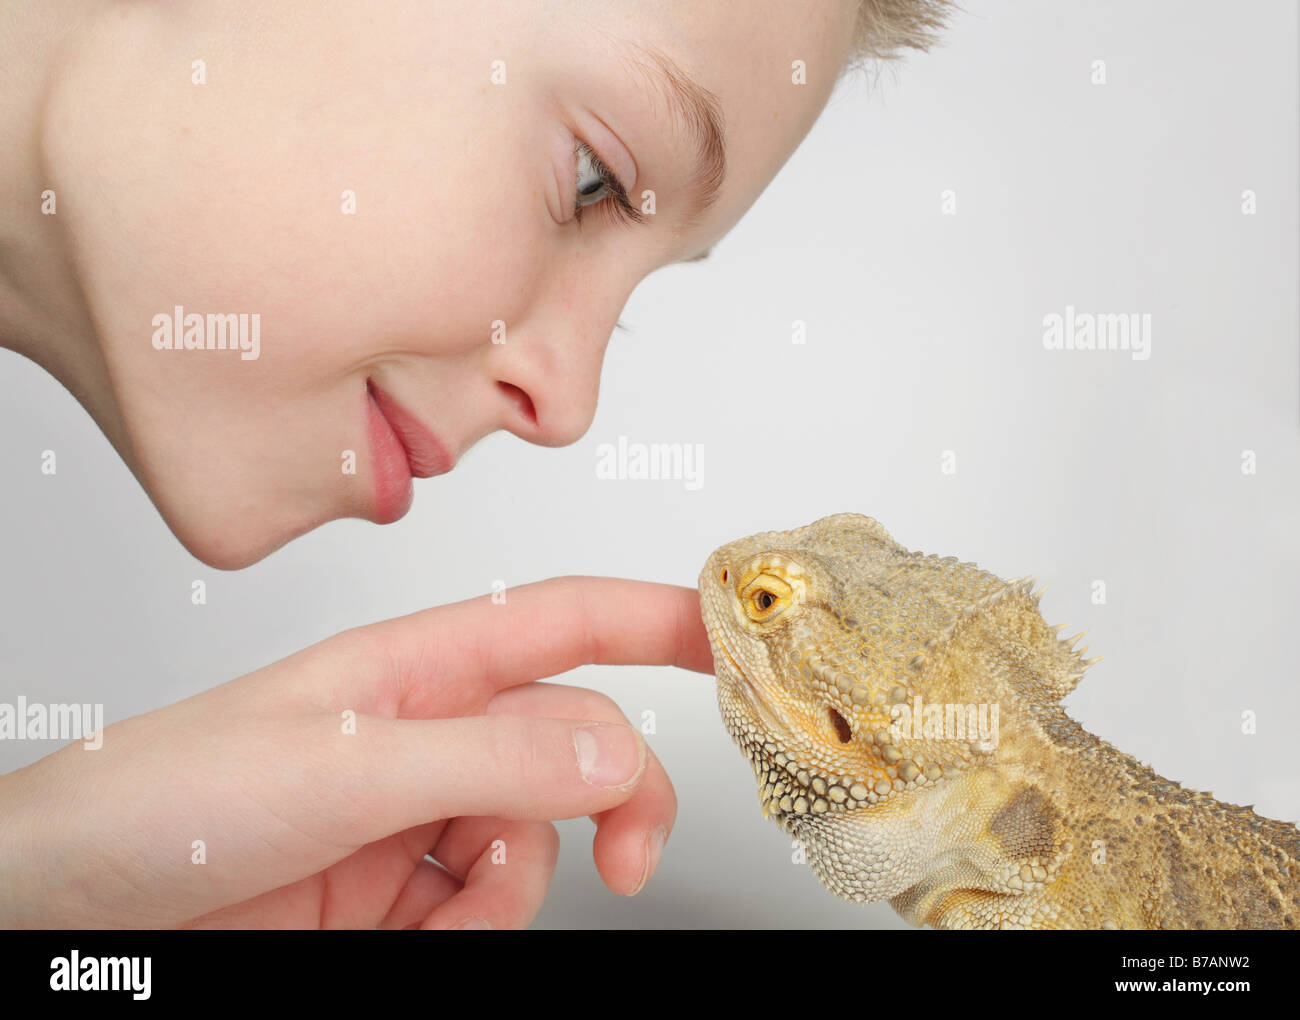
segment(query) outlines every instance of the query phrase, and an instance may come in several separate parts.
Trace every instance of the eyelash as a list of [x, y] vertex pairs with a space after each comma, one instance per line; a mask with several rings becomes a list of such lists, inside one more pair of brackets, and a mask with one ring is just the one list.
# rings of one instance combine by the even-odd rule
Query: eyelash
[[575, 148], [575, 157], [581, 149], [585, 150], [591, 165], [610, 194], [599, 202], [584, 206], [575, 200], [574, 211], [574, 218], [580, 228], [584, 209], [600, 209], [600, 214], [618, 224], [642, 223], [644, 217], [630, 201], [623, 186], [617, 177], [603, 162], [590, 146], [578, 139]]

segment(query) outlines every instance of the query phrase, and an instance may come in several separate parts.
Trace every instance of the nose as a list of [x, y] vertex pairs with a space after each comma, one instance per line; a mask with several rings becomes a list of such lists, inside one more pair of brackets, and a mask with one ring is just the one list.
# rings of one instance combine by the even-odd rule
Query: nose
[[506, 428], [528, 441], [547, 446], [562, 446], [572, 444], [585, 435], [595, 417], [601, 369], [610, 331], [582, 336], [570, 325], [558, 323], [545, 331], [522, 329], [509, 336], [494, 367], [495, 378], [510, 410]]
[[594, 418], [597, 401], [599, 362], [594, 373], [583, 372], [576, 368], [529, 375], [513, 374], [510, 380], [498, 379], [498, 386], [517, 411], [509, 430], [530, 442], [545, 446], [558, 447], [572, 444], [585, 435]]
[[547, 446], [570, 445], [586, 434], [595, 416], [603, 359], [611, 334], [635, 284], [644, 274], [640, 266], [617, 261], [598, 269], [589, 258], [575, 251], [573, 257], [551, 260], [536, 273], [536, 287], [520, 295], [513, 324], [504, 341], [493, 345], [490, 364], [495, 380], [516, 411], [504, 427], [528, 441]]
[[730, 570], [728, 566], [719, 556], [719, 551], [715, 550], [705, 561], [702, 565], [697, 580], [697, 586], [702, 595], [720, 584], [726, 584], [721, 579], [724, 572], [730, 579]]
[[585, 435], [594, 420], [598, 398], [600, 369], [603, 359], [603, 351], [595, 357], [594, 365], [577, 367], [557, 373], [542, 390], [540, 398], [536, 401], [537, 442], [543, 445], [560, 447], [575, 443]]
[[699, 579], [699, 586], [702, 593], [710, 590], [719, 592], [725, 595], [730, 589], [734, 580], [734, 572], [726, 558], [719, 555], [715, 552], [703, 566]]

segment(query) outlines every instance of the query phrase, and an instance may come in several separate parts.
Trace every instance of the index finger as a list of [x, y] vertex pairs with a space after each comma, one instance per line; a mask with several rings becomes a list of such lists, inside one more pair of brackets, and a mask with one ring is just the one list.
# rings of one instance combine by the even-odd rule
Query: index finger
[[712, 655], [700, 612], [698, 592], [693, 588], [613, 578], [561, 577], [506, 590], [503, 602], [485, 596], [392, 619], [352, 632], [370, 659], [369, 668], [342, 670], [336, 683], [316, 680], [312, 700], [345, 701], [362, 712], [408, 718], [443, 717], [481, 711], [496, 691], [554, 675], [585, 664], [671, 665], [712, 674]]

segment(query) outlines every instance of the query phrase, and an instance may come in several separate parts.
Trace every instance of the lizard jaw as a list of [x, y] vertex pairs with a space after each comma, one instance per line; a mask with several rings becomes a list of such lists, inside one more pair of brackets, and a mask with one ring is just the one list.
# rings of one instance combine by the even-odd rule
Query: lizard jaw
[[[738, 669], [735, 674], [719, 674], [718, 700], [725, 727], [755, 769], [762, 813], [788, 829], [794, 821], [803, 817], [831, 816], [853, 812], [881, 799], [881, 795], [869, 786], [869, 777], [862, 775], [842, 775], [826, 773], [806, 763], [787, 735], [789, 731]], [[735, 667], [735, 661], [728, 653], [725, 658]]]

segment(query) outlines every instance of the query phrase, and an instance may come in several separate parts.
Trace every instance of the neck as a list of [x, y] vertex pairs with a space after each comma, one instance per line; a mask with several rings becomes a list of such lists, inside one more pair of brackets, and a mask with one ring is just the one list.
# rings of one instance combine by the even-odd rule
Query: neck
[[917, 810], [944, 820], [930, 841], [924, 877], [890, 902], [909, 922], [937, 927], [1192, 928], [1287, 927], [1300, 923], [1300, 879], [1284, 864], [1300, 857], [1300, 836], [1295, 827], [1183, 788], [1080, 728], [1067, 753], [1043, 751], [1032, 759], [1046, 765], [1031, 771], [1018, 766], [973, 770]]
[[83, 404], [117, 446], [121, 430], [106, 365], [81, 287], [71, 239], [70, 215], [86, 197], [75, 193], [75, 174], [69, 183], [46, 158], [42, 143], [47, 129], [46, 100], [57, 81], [68, 43], [104, 5], [92, 0], [15, 0], [0, 13], [0, 345], [30, 359], [49, 371]]

